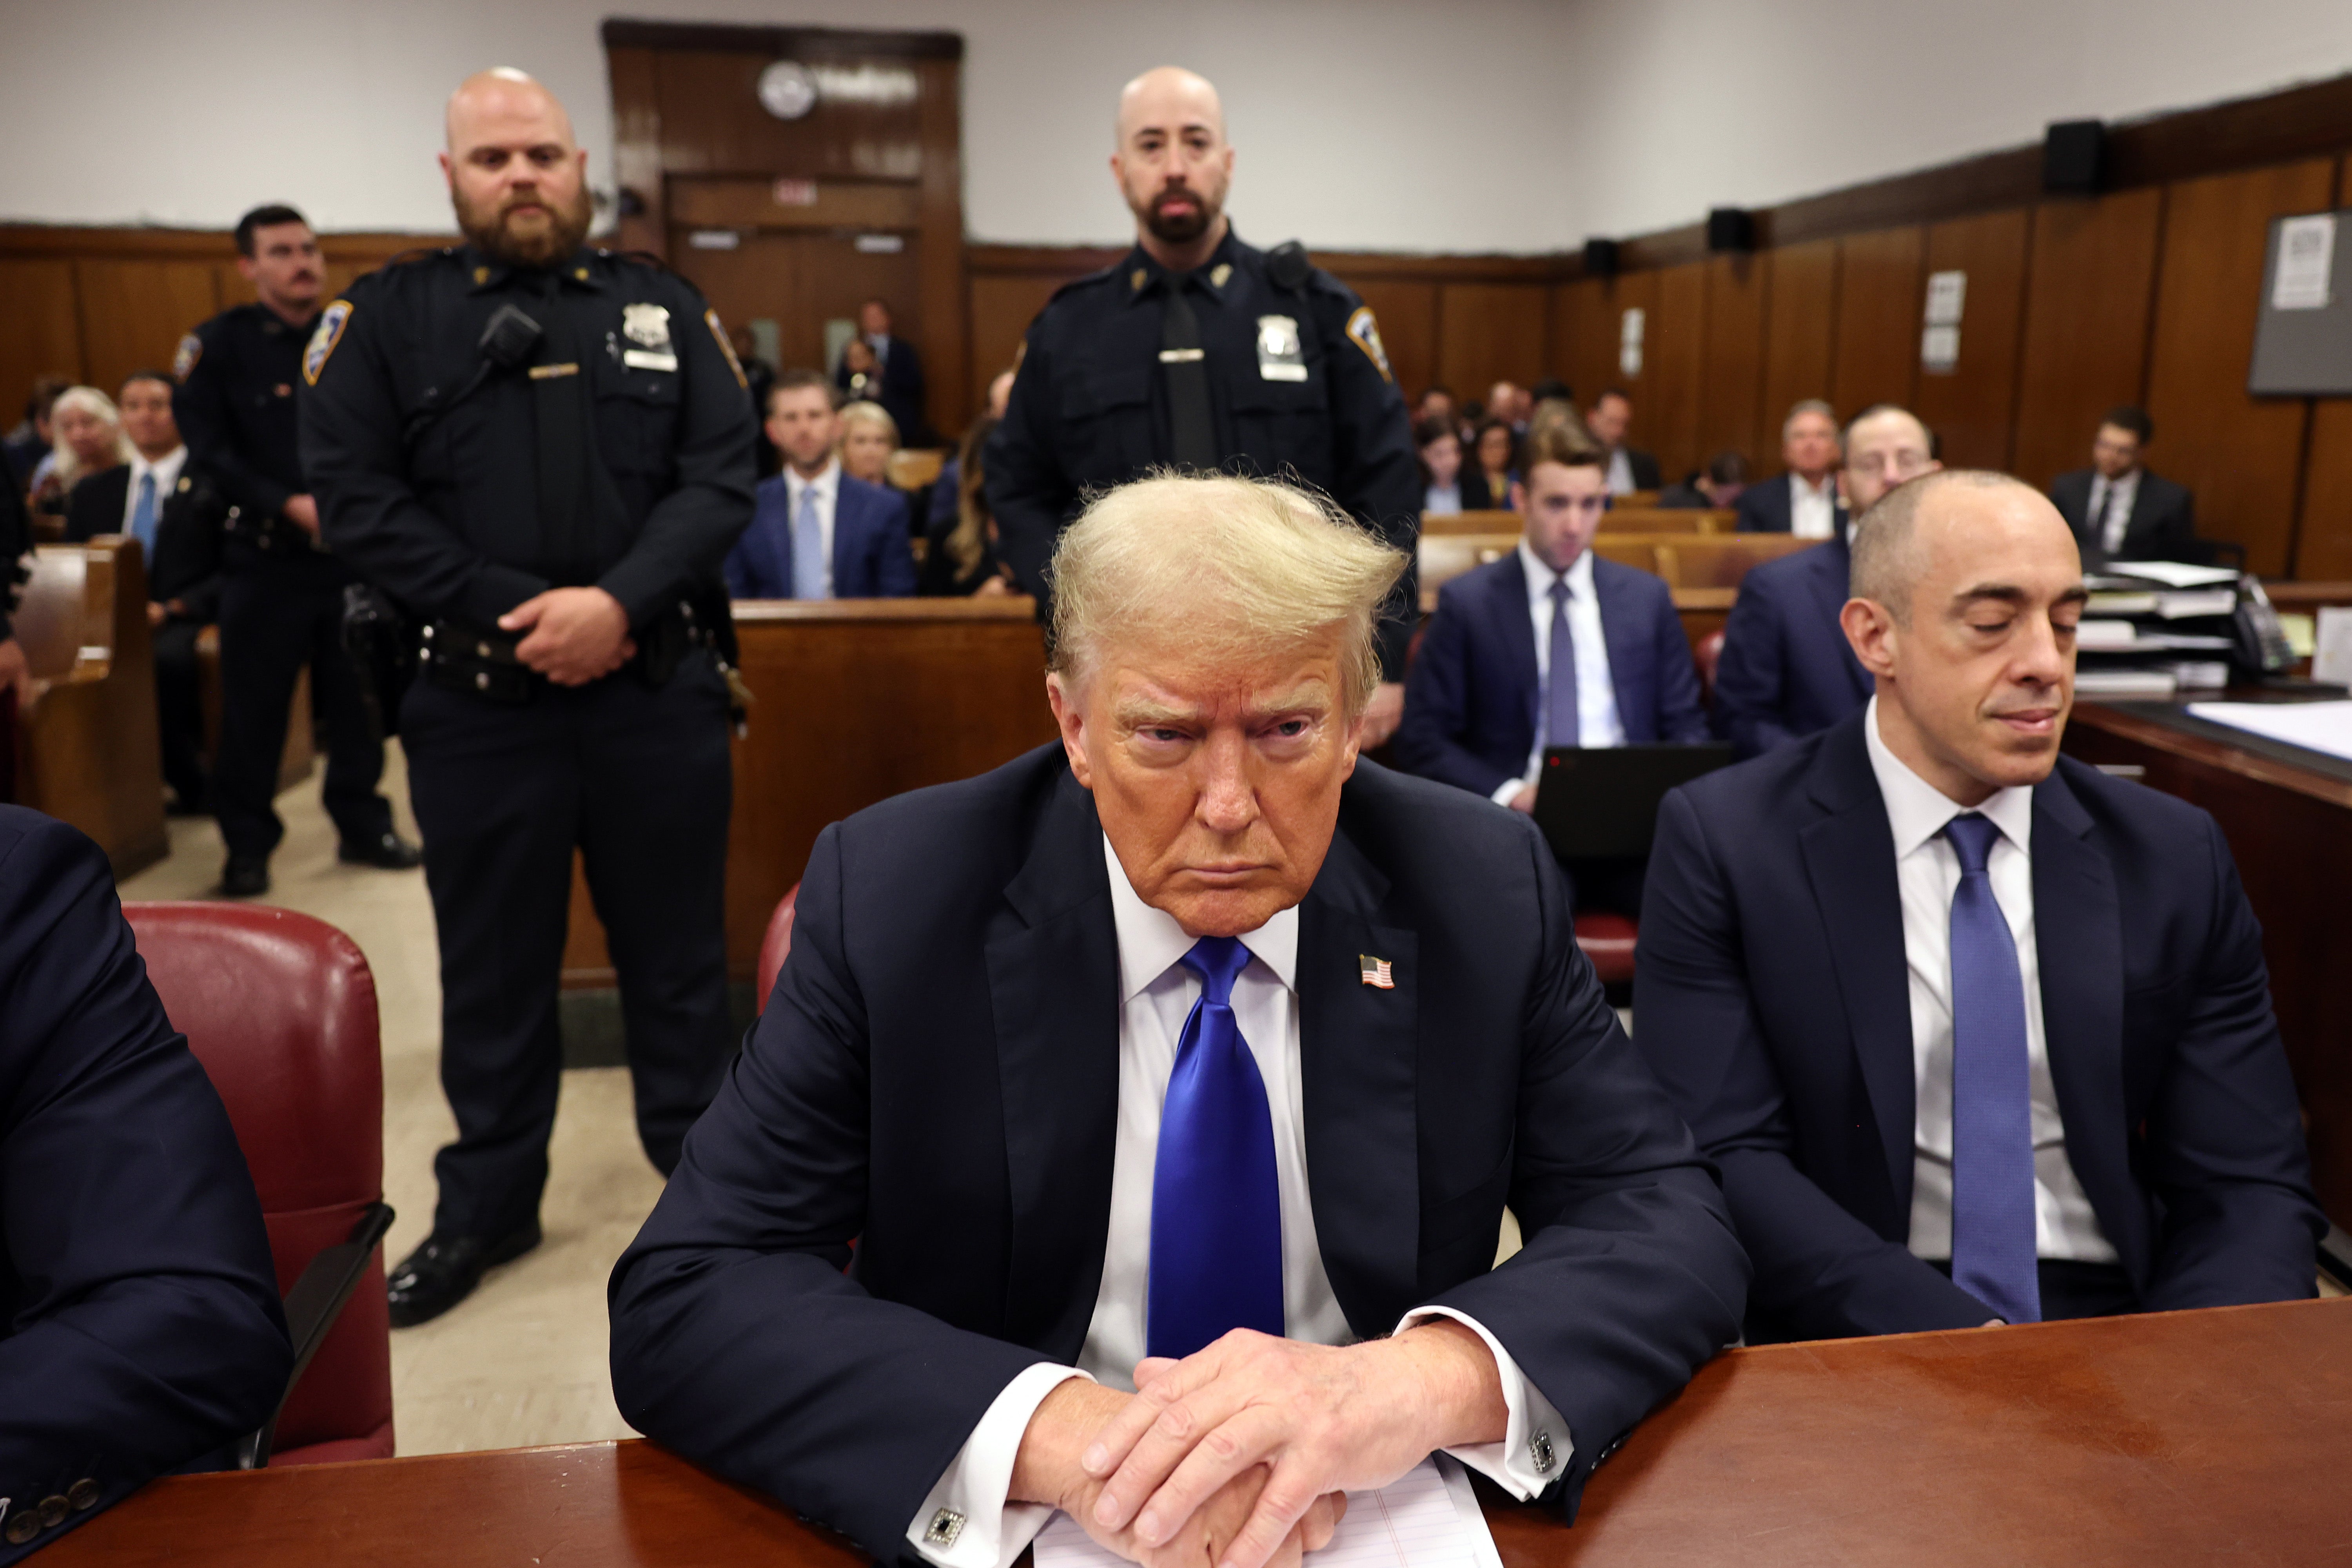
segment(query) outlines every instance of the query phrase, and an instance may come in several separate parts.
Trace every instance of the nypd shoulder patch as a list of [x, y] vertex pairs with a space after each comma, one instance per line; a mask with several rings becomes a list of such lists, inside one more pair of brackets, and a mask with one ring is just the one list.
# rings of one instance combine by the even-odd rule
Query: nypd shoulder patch
[[748, 379], [715, 310], [708, 307], [703, 317], [727, 363], [740, 385], [748, 389]]
[[173, 373], [175, 380], [184, 384], [201, 358], [204, 345], [200, 338], [192, 331], [182, 338], [177, 346], [173, 365]]
[[322, 313], [304, 353], [302, 366], [306, 384], [315, 386], [320, 374], [338, 344], [353, 310], [352, 302], [344, 299], [337, 299], [330, 304]]
[[1345, 329], [1346, 334], [1371, 361], [1385, 381], [1393, 382], [1393, 374], [1371, 309], [1360, 306], [1349, 317]]

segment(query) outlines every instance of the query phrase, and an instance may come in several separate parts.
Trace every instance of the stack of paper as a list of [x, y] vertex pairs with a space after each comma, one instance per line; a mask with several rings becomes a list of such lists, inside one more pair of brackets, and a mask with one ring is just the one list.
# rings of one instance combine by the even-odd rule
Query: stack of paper
[[2187, 710], [2193, 716], [2334, 756], [2352, 760], [2352, 700], [2286, 703], [2199, 702], [2189, 704]]

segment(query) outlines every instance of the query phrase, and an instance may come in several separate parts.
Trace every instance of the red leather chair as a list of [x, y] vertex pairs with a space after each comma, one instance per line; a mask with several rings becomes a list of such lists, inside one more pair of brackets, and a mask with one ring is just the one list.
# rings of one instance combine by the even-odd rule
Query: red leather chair
[[248, 1439], [242, 1458], [250, 1464], [287, 1465], [391, 1457], [394, 1447], [388, 1314], [380, 1243], [393, 1213], [382, 1201], [383, 1094], [376, 991], [366, 961], [350, 938], [323, 921], [283, 909], [212, 902], [133, 902], [123, 905], [153, 986], [222, 1097], [257, 1189], [297, 1355], [287, 1394], [271, 1424]]
[[1720, 658], [1725, 643], [1725, 632], [1718, 628], [1702, 638], [1693, 652], [1702, 687], [1703, 703], [1711, 708], [1716, 679]]
[[1573, 924], [1575, 938], [1605, 987], [1629, 986], [1633, 978], [1638, 922], [1619, 914], [1598, 911], [1575, 915]]
[[758, 959], [755, 994], [759, 1009], [763, 1012], [776, 978], [789, 952], [799, 884], [795, 883], [776, 906], [763, 937]]

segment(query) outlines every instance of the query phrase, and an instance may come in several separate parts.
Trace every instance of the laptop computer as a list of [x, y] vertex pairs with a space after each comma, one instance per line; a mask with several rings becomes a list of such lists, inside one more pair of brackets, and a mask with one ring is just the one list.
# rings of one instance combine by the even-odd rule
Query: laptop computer
[[1731, 748], [1726, 743], [1645, 744], [1610, 748], [1549, 748], [1544, 754], [1533, 816], [1557, 857], [1562, 859], [1646, 856], [1652, 847], [1658, 808], [1667, 791], [1732, 762]]

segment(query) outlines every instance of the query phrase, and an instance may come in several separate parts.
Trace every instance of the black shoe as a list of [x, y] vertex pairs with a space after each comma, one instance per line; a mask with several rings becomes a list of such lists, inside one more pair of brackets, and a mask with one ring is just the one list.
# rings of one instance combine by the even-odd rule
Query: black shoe
[[339, 847], [338, 858], [342, 862], [395, 870], [414, 868], [422, 863], [422, 848], [403, 839], [394, 832], [387, 831], [373, 842], [344, 839]]
[[230, 898], [249, 898], [267, 893], [270, 887], [268, 858], [264, 856], [238, 855], [231, 854], [225, 867], [219, 890], [223, 896]]
[[540, 1245], [541, 1230], [534, 1224], [502, 1239], [434, 1235], [399, 1263], [386, 1281], [391, 1326], [400, 1328], [418, 1325], [441, 1316], [473, 1292], [488, 1269], [520, 1257]]

